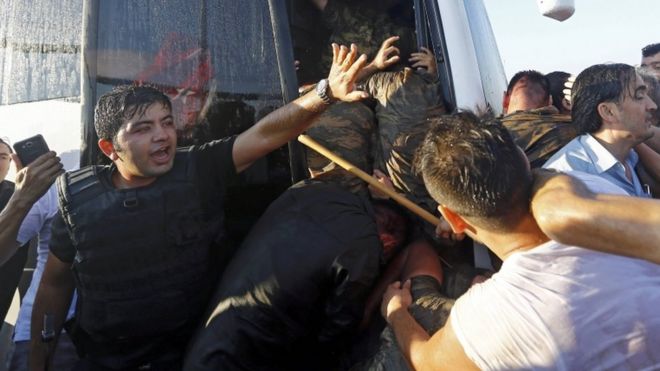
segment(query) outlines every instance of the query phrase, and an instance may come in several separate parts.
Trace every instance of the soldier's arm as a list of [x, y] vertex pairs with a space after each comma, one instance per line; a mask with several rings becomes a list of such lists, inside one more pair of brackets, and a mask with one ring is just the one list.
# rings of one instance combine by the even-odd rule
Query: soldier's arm
[[[54, 349], [56, 342], [65, 320], [71, 302], [74, 289], [74, 280], [70, 269], [71, 264], [62, 261], [50, 252], [48, 257], [33, 307], [31, 323], [31, 336], [29, 358], [29, 369], [33, 371], [46, 369], [46, 365], [49, 359], [48, 349]], [[52, 315], [55, 339], [48, 343], [41, 340], [45, 314]]]
[[[45, 193], [55, 180], [62, 172], [62, 165], [54, 152], [49, 152], [39, 157], [27, 167], [20, 169], [16, 176], [16, 189], [5, 207], [0, 214], [0, 266], [15, 253], [19, 246], [17, 239], [19, 229], [24, 219], [34, 204]], [[15, 162], [18, 168], [21, 168], [20, 160], [14, 155]]]
[[553, 240], [566, 244], [579, 246], [604, 252], [644, 259], [660, 265], [660, 201], [627, 196], [593, 193], [580, 181], [569, 176], [545, 171], [536, 171], [535, 182], [531, 205], [532, 212], [541, 230]]
[[400, 60], [400, 52], [398, 48], [394, 46], [394, 43], [399, 40], [399, 36], [392, 36], [384, 40], [374, 59], [359, 72], [357, 77], [357, 81], [363, 81], [379, 71], [382, 71], [396, 63]]
[[[244, 170], [255, 161], [288, 142], [308, 128], [311, 124], [327, 107], [327, 106], [314, 90], [266, 116], [249, 129], [238, 136], [234, 143], [232, 152], [234, 164], [237, 172]], [[357, 57], [357, 46], [351, 45], [350, 51], [344, 46], [333, 45], [333, 63], [328, 78], [330, 99], [348, 102], [361, 100], [369, 95], [364, 92], [355, 90], [355, 83], [357, 75], [366, 63], [366, 55]]]

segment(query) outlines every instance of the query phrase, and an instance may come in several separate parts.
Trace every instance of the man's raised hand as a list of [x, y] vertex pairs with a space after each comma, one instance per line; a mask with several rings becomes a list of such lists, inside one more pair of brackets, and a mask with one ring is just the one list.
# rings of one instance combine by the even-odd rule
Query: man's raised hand
[[333, 62], [328, 77], [330, 98], [333, 100], [338, 100], [346, 102], [351, 102], [360, 100], [369, 97], [367, 92], [356, 90], [356, 81], [358, 74], [366, 64], [368, 58], [364, 54], [357, 58], [357, 48], [355, 44], [351, 44], [350, 50], [345, 46], [332, 43], [333, 55]]
[[15, 179], [16, 193], [20, 194], [21, 199], [27, 202], [33, 203], [41, 197], [48, 189], [52, 185], [56, 178], [64, 172], [62, 163], [55, 153], [51, 151], [40, 156], [26, 167], [23, 167], [17, 155], [12, 155], [17, 168], [17, 173]]

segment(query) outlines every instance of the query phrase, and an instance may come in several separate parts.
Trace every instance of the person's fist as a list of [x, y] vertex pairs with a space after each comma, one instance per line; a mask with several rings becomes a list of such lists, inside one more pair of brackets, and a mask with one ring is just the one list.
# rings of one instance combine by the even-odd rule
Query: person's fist
[[399, 310], [408, 310], [408, 307], [412, 304], [411, 285], [411, 281], [407, 279], [402, 285], [400, 281], [397, 281], [389, 285], [383, 296], [381, 307], [381, 313], [387, 322], [390, 323], [390, 319], [392, 314]]

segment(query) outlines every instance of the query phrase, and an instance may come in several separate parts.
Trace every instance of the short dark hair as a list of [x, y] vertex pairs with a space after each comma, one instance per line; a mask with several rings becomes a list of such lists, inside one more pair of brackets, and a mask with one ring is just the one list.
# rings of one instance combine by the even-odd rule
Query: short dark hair
[[545, 75], [545, 76], [548, 81], [550, 94], [552, 97], [553, 105], [560, 111], [564, 110], [562, 103], [564, 96], [563, 90], [565, 89], [565, 84], [569, 77], [571, 76], [570, 73], [562, 71], [554, 71]]
[[[577, 76], [571, 92], [572, 108], [572, 120], [577, 129], [579, 134], [593, 133], [599, 130], [602, 125], [602, 119], [598, 112], [598, 104], [605, 102], [621, 102], [627, 92], [630, 82], [634, 80], [636, 75], [635, 68], [626, 64], [617, 63], [613, 64], [599, 64], [589, 67], [583, 71]], [[629, 96], [633, 92], [628, 92]]]
[[660, 52], [660, 43], [653, 43], [655, 44], [650, 44], [642, 48], [642, 57], [644, 58], [652, 56]]
[[0, 138], [0, 144], [3, 144], [7, 146], [9, 150], [9, 153], [13, 153], [13, 150], [11, 146], [8, 141], [8, 139], [6, 140], [2, 138]]
[[525, 79], [532, 83], [536, 84], [542, 88], [546, 95], [546, 99], [548, 97], [550, 92], [548, 79], [541, 73], [537, 71], [533, 70], [524, 70], [516, 73], [512, 78], [509, 83], [507, 87], [507, 94], [511, 93], [515, 85], [521, 80]]
[[160, 103], [167, 107], [171, 110], [172, 106], [169, 98], [154, 86], [132, 84], [134, 85], [121, 85], [114, 88], [109, 92], [104, 94], [100, 97], [96, 106], [94, 120], [95, 129], [99, 138], [114, 141], [114, 140], [124, 121], [132, 117], [136, 114], [142, 114], [146, 111], [148, 107], [155, 103]]
[[507, 129], [491, 115], [477, 117], [473, 112], [462, 112], [431, 119], [431, 127], [416, 155], [416, 168], [421, 171], [428, 193], [440, 204], [446, 206], [462, 216], [481, 219], [487, 225], [493, 228], [505, 228], [529, 210], [529, 202], [532, 180], [527, 161], [523, 153], [515, 144]]

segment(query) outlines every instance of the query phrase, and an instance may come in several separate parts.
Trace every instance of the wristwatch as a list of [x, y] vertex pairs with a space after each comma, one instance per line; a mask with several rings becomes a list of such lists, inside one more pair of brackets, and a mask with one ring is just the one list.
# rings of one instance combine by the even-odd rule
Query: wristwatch
[[316, 88], [316, 92], [317, 94], [322, 100], [325, 104], [329, 105], [332, 103], [332, 99], [330, 97], [328, 93], [329, 87], [329, 83], [328, 79], [322, 79], [317, 83]]

